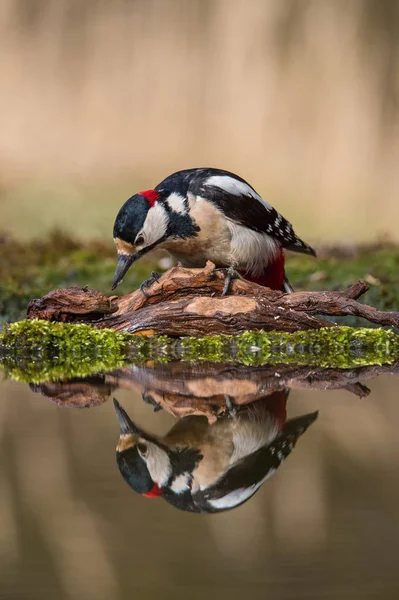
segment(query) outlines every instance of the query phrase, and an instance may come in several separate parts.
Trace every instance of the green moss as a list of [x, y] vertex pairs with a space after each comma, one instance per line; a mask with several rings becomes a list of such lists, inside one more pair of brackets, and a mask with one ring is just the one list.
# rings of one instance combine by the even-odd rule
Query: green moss
[[201, 338], [190, 337], [176, 340], [161, 336], [148, 338], [105, 329], [99, 330], [87, 325], [74, 325], [35, 320], [31, 321], [26, 320], [5, 327], [5, 331], [0, 336], [0, 364], [8, 376], [33, 383], [88, 375], [117, 368], [127, 363], [142, 364], [149, 361], [166, 362], [173, 360], [194, 361], [238, 362], [248, 365], [273, 364], [291, 364], [340, 368], [349, 368], [374, 364], [389, 364], [399, 360], [399, 336], [393, 332], [380, 329], [369, 329], [341, 327], [291, 333], [267, 332], [248, 332], [235, 336], [212, 336]]
[[232, 338], [228, 336], [208, 336], [210, 337], [199, 338], [189, 337], [183, 338], [173, 343], [171, 349], [173, 353], [183, 360], [192, 360], [219, 361], [224, 356], [232, 358]]
[[399, 336], [393, 332], [380, 329], [354, 328], [343, 326], [335, 328], [325, 328], [318, 330], [289, 333], [279, 332], [246, 332], [237, 336], [214, 336], [207, 338], [187, 338], [175, 344], [174, 350], [178, 357], [184, 360], [197, 361], [208, 360], [235, 361], [248, 365], [273, 364], [291, 364], [328, 367], [333, 368], [352, 368], [358, 366], [377, 364], [389, 364], [399, 359]]
[[[51, 379], [79, 376], [86, 376], [98, 371], [112, 369], [125, 363], [128, 357], [127, 342], [133, 337], [128, 334], [115, 332], [107, 329], [98, 330], [86, 325], [74, 325], [35, 320], [30, 321], [25, 320], [5, 327], [4, 331], [0, 336], [0, 363], [8, 375], [16, 379], [21, 379], [35, 383]], [[138, 337], [136, 344], [141, 344]]]
[[85, 324], [73, 324], [55, 323], [34, 319], [36, 320], [25, 320], [6, 326], [5, 330], [0, 337], [0, 346], [8, 351], [24, 349], [30, 352], [37, 352], [56, 351], [62, 353], [81, 353], [85, 351], [93, 352], [106, 351], [110, 353], [117, 352], [126, 345], [127, 341], [132, 338], [131, 334], [118, 332], [108, 329], [97, 329]]

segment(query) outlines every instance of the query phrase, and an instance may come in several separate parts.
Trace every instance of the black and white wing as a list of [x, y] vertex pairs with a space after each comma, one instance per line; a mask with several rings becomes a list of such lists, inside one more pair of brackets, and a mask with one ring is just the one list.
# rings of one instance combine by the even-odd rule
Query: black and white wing
[[315, 255], [315, 251], [295, 234], [291, 224], [267, 202], [244, 180], [232, 173], [215, 169], [197, 169], [191, 175], [188, 191], [198, 196], [206, 198], [225, 214], [227, 218], [236, 223], [258, 232], [266, 234], [275, 239], [285, 248], [292, 251]]
[[287, 421], [283, 430], [273, 442], [240, 460], [237, 464], [233, 465], [222, 478], [212, 486], [206, 489], [196, 501], [200, 500], [201, 504], [207, 505], [209, 512], [226, 510], [242, 504], [252, 496], [270, 476], [272, 476], [284, 460], [290, 454], [299, 438], [317, 418], [319, 412], [313, 412]]

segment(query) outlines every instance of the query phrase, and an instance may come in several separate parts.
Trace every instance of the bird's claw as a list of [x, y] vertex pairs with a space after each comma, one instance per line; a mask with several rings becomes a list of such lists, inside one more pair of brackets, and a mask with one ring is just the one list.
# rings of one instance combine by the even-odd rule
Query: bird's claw
[[142, 398], [144, 402], [153, 406], [153, 410], [154, 412], [158, 412], [163, 409], [162, 405], [154, 399], [152, 395], [148, 392], [144, 391], [143, 393], [142, 391]]
[[234, 399], [231, 395], [225, 394], [226, 411], [228, 416], [232, 418], [235, 418], [237, 414], [237, 410], [234, 405]]
[[149, 295], [145, 290], [150, 287], [155, 283], [159, 281], [161, 274], [157, 273], [158, 272], [153, 271], [150, 277], [143, 282], [140, 286], [140, 290], [147, 299]]
[[232, 280], [241, 278], [240, 276], [234, 268], [235, 267], [230, 267], [226, 269], [223, 269], [225, 276], [225, 280], [224, 287], [222, 293], [222, 297], [226, 296], [230, 290], [230, 288]]

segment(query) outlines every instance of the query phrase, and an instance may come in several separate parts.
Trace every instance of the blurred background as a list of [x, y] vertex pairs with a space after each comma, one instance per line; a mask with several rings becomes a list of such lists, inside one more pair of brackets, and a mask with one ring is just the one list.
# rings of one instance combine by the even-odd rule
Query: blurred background
[[[115, 263], [111, 229], [117, 211], [126, 198], [141, 189], [151, 188], [173, 171], [198, 165], [225, 168], [244, 177], [294, 224], [298, 234], [310, 243], [399, 240], [399, 2], [395, 0], [41, 0], [0, 0], [0, 317], [12, 320], [24, 315], [28, 300], [57, 287], [88, 284], [109, 293]], [[387, 600], [399, 598], [397, 552], [399, 536], [398, 425], [397, 381], [387, 377], [372, 382], [373, 395], [360, 401], [345, 392], [293, 392], [289, 402], [290, 417], [320, 408], [320, 416], [281, 470], [242, 508], [209, 519], [179, 512], [161, 501], [142, 500], [127, 487], [116, 469], [114, 450], [119, 429], [110, 403], [86, 412], [58, 408], [16, 381], [1, 381], [0, 396], [0, 559], [0, 599], [51, 599], [175, 598], [274, 598], [284, 600], [312, 598]], [[376, 260], [374, 250], [356, 266], [341, 255], [335, 279], [328, 279], [332, 263], [313, 263], [300, 256], [294, 281], [303, 287], [340, 288], [363, 276], [374, 283], [379, 306], [397, 310], [399, 254]], [[157, 433], [164, 433], [172, 423], [170, 415], [156, 414], [136, 396], [120, 390], [118, 397], [135, 419]], [[84, 252], [79, 240], [103, 239], [110, 248], [95, 244]], [[136, 266], [137, 284], [147, 276], [147, 266]], [[2, 232], [9, 232], [23, 243], [10, 246]], [[28, 238], [44, 238], [43, 246], [24, 244]], [[56, 227], [67, 235], [44, 236]], [[134, 289], [131, 275], [124, 291]]]
[[393, 0], [165, 0], [2, 0], [0, 7], [0, 204], [1, 228], [25, 237], [39, 236], [56, 225], [81, 237], [110, 237], [114, 215], [124, 200], [138, 190], [152, 187], [172, 171], [194, 166], [215, 166], [238, 172], [285, 214], [308, 241], [367, 241], [383, 237], [399, 240], [399, 2]]

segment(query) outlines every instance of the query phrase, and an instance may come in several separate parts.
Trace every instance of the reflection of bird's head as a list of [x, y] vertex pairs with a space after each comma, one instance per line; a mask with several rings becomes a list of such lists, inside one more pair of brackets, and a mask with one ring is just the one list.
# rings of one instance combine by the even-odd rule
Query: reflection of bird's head
[[117, 464], [122, 475], [128, 484], [137, 492], [147, 497], [156, 497], [162, 494], [172, 474], [171, 458], [168, 449], [157, 440], [140, 429], [130, 418], [118, 402], [114, 398], [114, 403], [120, 427], [120, 436], [117, 448]]

